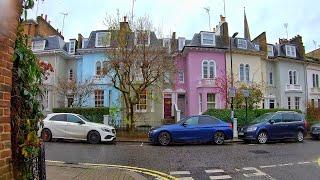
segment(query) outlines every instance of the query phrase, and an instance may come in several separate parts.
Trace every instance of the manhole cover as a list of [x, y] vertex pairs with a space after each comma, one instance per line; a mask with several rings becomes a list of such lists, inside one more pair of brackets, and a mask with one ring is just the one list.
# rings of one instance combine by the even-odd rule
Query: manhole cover
[[253, 151], [248, 151], [255, 154], [266, 154], [270, 152], [263, 150], [251, 150]]

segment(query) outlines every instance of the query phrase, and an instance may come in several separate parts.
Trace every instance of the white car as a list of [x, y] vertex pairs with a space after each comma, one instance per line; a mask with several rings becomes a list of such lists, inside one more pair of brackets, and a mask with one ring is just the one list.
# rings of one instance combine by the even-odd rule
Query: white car
[[44, 141], [50, 141], [54, 138], [63, 139], [86, 140], [90, 143], [95, 144], [101, 142], [114, 142], [116, 139], [116, 132], [114, 127], [108, 125], [96, 123], [91, 122], [83, 116], [78, 114], [68, 113], [55, 113], [51, 114], [48, 114], [46, 118], [43, 121], [43, 127], [38, 131]]

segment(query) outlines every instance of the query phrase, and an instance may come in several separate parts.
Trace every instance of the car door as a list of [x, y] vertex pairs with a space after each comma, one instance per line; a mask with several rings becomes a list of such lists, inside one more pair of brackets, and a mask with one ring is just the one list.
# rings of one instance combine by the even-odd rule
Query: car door
[[58, 114], [53, 116], [49, 119], [50, 123], [48, 123], [48, 127], [47, 128], [51, 131], [53, 139], [54, 138], [65, 138], [66, 134], [67, 119], [67, 115], [65, 114]]
[[71, 114], [67, 114], [67, 120], [66, 133], [66, 137], [70, 139], [86, 139], [87, 134], [86, 131], [86, 125], [84, 121], [82, 119], [75, 115]]
[[203, 141], [211, 141], [213, 139], [213, 135], [215, 130], [214, 125], [216, 122], [212, 117], [208, 116], [200, 116], [199, 123], [199, 131], [200, 139]]
[[200, 140], [199, 126], [198, 127], [199, 116], [192, 116], [187, 119], [186, 120], [183, 124], [183, 128], [180, 134], [180, 139], [186, 142], [195, 142]]
[[[277, 113], [270, 118], [268, 126], [267, 126], [269, 138], [272, 139], [280, 139], [282, 136], [282, 115], [281, 113]], [[270, 123], [270, 120], [274, 122], [275, 123]]]
[[283, 113], [283, 126], [282, 124], [283, 132], [282, 130], [283, 134], [283, 138], [292, 138], [294, 137], [296, 133], [295, 129], [296, 125], [294, 114], [295, 113]]

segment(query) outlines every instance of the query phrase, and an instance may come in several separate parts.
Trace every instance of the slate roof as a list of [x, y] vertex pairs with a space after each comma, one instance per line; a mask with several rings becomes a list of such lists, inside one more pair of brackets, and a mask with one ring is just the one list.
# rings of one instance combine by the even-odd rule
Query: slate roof
[[36, 41], [45, 40], [45, 46], [44, 50], [53, 50], [60, 49], [64, 50], [68, 52], [67, 49], [66, 44], [63, 39], [59, 36], [57, 35], [53, 35], [55, 36], [44, 37], [46, 38], [37, 37], [33, 38], [32, 42], [33, 41]]
[[[274, 56], [272, 57], [268, 57], [270, 58], [283, 57], [293, 59], [299, 60], [303, 60], [304, 58], [299, 52], [296, 45], [294, 44], [288, 43], [284, 43], [286, 44], [275, 44], [277, 45], [271, 44], [267, 44], [273, 46], [273, 50]], [[287, 45], [294, 46], [296, 50], [296, 58], [290, 57], [286, 55], [286, 50], [285, 46]]]

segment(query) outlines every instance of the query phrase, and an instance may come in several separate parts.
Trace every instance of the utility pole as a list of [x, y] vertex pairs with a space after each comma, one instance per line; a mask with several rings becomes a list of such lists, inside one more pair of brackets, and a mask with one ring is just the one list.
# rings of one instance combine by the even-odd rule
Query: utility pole
[[63, 19], [62, 30], [62, 35], [64, 30], [65, 17], [69, 14], [67, 12], [65, 13], [60, 13], [63, 15]]
[[132, 15], [131, 13], [131, 20], [133, 24], [134, 13], [134, 9], [135, 1], [137, 0], [132, 0], [132, 13], [131, 11]]
[[117, 13], [118, 23], [120, 22], [120, 14], [119, 9], [117, 9]]
[[284, 23], [284, 27], [286, 31], [287, 38], [288, 40], [288, 23]]
[[208, 15], [209, 21], [209, 31], [211, 31], [211, 22], [210, 11], [210, 7], [204, 7], [205, 10]]
[[226, 17], [226, 9], [225, 0], [223, 0], [224, 8], [224, 17]]

